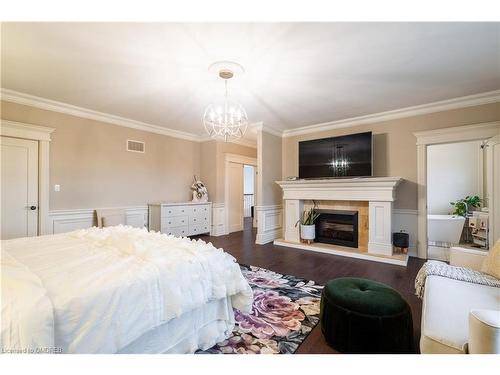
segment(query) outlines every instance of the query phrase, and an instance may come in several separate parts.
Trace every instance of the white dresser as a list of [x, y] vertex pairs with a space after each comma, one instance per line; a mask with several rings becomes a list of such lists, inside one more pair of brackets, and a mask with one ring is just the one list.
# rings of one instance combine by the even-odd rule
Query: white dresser
[[188, 203], [156, 203], [148, 204], [149, 218], [149, 230], [159, 231], [163, 233], [181, 237], [190, 236], [207, 233], [210, 233], [211, 229], [212, 206], [212, 202], [200, 203], [186, 202]]

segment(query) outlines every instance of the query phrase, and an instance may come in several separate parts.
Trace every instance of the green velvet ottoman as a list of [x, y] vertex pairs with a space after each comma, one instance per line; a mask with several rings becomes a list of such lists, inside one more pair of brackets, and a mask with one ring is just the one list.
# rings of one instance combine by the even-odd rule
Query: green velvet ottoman
[[381, 283], [365, 279], [348, 277], [335, 279], [327, 282], [322, 292], [320, 317], [322, 333], [329, 344], [341, 353], [413, 353], [413, 328], [411, 310], [408, 304], [397, 291]]

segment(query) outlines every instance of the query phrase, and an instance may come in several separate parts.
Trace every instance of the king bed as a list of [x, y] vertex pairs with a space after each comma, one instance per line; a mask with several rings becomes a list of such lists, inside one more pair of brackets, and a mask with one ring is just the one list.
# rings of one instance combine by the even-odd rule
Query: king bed
[[118, 225], [105, 228], [92, 228], [61, 234], [2, 241], [2, 308], [1, 345], [4, 352], [119, 353], [191, 353], [199, 349], [206, 349], [228, 337], [234, 327], [233, 307], [246, 312], [251, 311], [252, 291], [232, 256], [204, 241], [170, 236], [141, 229]]

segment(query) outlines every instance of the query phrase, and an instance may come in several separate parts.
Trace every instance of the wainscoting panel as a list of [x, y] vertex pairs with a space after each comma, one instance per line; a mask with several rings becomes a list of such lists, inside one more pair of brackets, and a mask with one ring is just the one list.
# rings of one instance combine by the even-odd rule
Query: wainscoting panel
[[[55, 234], [67, 232], [75, 230], [88, 228], [96, 225], [95, 209], [75, 209], [73, 210], [55, 210], [49, 211], [49, 217], [48, 234]], [[132, 207], [125, 207], [126, 213], [126, 224], [135, 227], [147, 227], [148, 214], [148, 210], [147, 206], [136, 206]]]
[[281, 205], [272, 205], [268, 206], [255, 206], [255, 213], [257, 216], [257, 229], [256, 244], [265, 244], [273, 241], [278, 238], [282, 238], [283, 226], [283, 210]]
[[219, 236], [228, 234], [225, 223], [226, 216], [225, 207], [224, 203], [212, 203], [212, 221], [211, 236]]
[[409, 255], [416, 257], [417, 255], [416, 243], [417, 235], [417, 225], [418, 211], [410, 209], [393, 209], [393, 213], [392, 228], [393, 232], [398, 232], [402, 230], [409, 234]]

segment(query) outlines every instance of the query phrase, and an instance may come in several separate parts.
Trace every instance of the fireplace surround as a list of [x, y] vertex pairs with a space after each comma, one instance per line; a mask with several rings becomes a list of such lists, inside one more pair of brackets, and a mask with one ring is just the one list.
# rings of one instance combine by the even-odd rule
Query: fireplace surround
[[[392, 238], [392, 217], [393, 203], [396, 198], [396, 188], [403, 180], [398, 177], [369, 177], [367, 178], [329, 179], [319, 180], [288, 180], [275, 182], [283, 189], [284, 211], [284, 238], [276, 239], [273, 244], [282, 246], [370, 260], [394, 264], [406, 265], [408, 257], [393, 253]], [[359, 224], [358, 233], [363, 239], [363, 244], [359, 238], [357, 248], [336, 244], [317, 242], [310, 244], [303, 244], [300, 240], [300, 234], [296, 224], [300, 218], [305, 208], [312, 201], [358, 201], [367, 202], [368, 208], [368, 228]], [[367, 246], [364, 245], [365, 237], [360, 235], [367, 229]]]
[[329, 210], [319, 209], [315, 211], [320, 214], [316, 221], [316, 242], [333, 244], [356, 248], [358, 247], [358, 228], [359, 224], [358, 217], [358, 211], [338, 210]]

